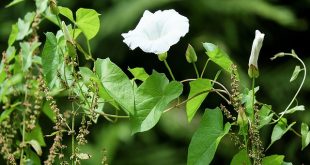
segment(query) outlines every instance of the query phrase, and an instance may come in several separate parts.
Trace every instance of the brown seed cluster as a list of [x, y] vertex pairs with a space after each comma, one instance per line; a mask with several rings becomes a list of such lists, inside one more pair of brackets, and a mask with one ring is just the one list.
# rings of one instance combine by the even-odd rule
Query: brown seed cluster
[[78, 143], [78, 145], [83, 145], [87, 143], [87, 139], [85, 137], [90, 133], [88, 129], [89, 127], [92, 123], [91, 121], [86, 121], [85, 117], [84, 115], [81, 122], [81, 126], [79, 128], [79, 132], [76, 138], [76, 139]]
[[55, 113], [56, 119], [56, 123], [54, 127], [53, 128], [57, 131], [55, 136], [54, 141], [51, 148], [50, 147], [49, 152], [48, 159], [43, 163], [46, 165], [52, 165], [54, 162], [57, 155], [60, 160], [63, 159], [64, 155], [62, 154], [62, 150], [66, 148], [66, 146], [62, 144], [63, 136], [63, 132], [65, 129], [66, 122], [66, 118], [61, 114], [56, 102], [53, 97], [49, 94], [49, 90], [45, 83], [44, 84], [44, 80], [42, 80], [41, 83], [44, 90], [44, 92], [46, 95], [46, 100], [49, 101], [50, 101], [50, 106], [54, 113]]
[[262, 163], [262, 159], [264, 156], [263, 151], [264, 153], [264, 148], [261, 140], [258, 127], [259, 125], [259, 111], [257, 105], [255, 105], [254, 108], [254, 118], [255, 118], [251, 125], [250, 124], [249, 131], [249, 137], [251, 145], [251, 149], [249, 151], [249, 155], [254, 161], [254, 165], [259, 165]]
[[[8, 118], [4, 120], [0, 123], [0, 154], [3, 155], [3, 158], [6, 159], [8, 164], [16, 164], [16, 162], [14, 154], [14, 147], [13, 149], [14, 143], [14, 137], [16, 136], [17, 132], [17, 128], [16, 123], [14, 119], [16, 119], [16, 115], [13, 115], [15, 116], [11, 119], [12, 118]], [[16, 152], [18, 152], [17, 150]]]

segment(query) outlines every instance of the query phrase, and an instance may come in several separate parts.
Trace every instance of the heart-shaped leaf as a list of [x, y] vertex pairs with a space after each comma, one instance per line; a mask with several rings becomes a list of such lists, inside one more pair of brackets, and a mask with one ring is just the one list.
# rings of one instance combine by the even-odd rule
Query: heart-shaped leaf
[[100, 24], [99, 15], [96, 11], [92, 9], [81, 8], [77, 10], [76, 15], [76, 24], [82, 31], [85, 35], [88, 40], [92, 39], [98, 32], [100, 27]]
[[154, 127], [159, 120], [162, 113], [170, 102], [175, 99], [181, 94], [183, 89], [181, 83], [174, 81], [170, 82], [164, 74], [161, 74], [154, 71], [153, 74], [148, 77], [138, 88], [135, 94], [135, 106], [136, 110], [133, 116], [131, 116], [132, 133], [141, 132], [146, 131]]
[[[213, 85], [212, 85], [210, 80], [208, 79], [197, 79], [197, 80], [190, 82], [190, 92], [188, 98], [190, 98], [196, 95], [198, 95], [198, 96], [195, 97], [189, 100], [186, 104], [186, 109], [188, 121], [190, 122], [196, 113], [196, 112], [199, 108], [206, 97], [207, 97], [208, 93], [207, 91], [211, 89], [212, 89]], [[204, 92], [206, 93], [201, 93]], [[199, 95], [197, 94], [201, 94]]]
[[206, 109], [201, 122], [200, 126], [193, 136], [190, 143], [188, 151], [188, 160], [187, 164], [190, 165], [206, 165], [210, 164], [215, 154], [217, 147], [224, 135], [228, 133], [231, 126], [230, 123], [226, 123], [224, 127], [223, 124], [223, 116], [221, 111], [218, 107], [215, 109]]
[[97, 59], [95, 63], [95, 71], [99, 78], [102, 84], [104, 92], [105, 94], [105, 92], [112, 98], [129, 114], [134, 114], [134, 93], [133, 86], [126, 74], [115, 64], [111, 62], [109, 58], [105, 59]]

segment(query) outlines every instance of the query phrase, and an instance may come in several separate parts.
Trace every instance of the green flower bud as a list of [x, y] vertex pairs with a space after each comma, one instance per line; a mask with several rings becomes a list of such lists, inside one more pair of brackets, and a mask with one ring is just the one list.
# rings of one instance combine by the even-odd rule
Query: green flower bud
[[59, 9], [58, 9], [56, 0], [50, 0], [49, 5], [50, 5], [50, 9], [52, 14], [57, 15], [59, 14]]
[[186, 56], [186, 59], [188, 63], [193, 63], [197, 61], [197, 56], [195, 51], [193, 47], [189, 44], [188, 43], [188, 48], [187, 48], [185, 56]]
[[160, 54], [159, 53], [158, 57], [160, 61], [163, 61], [167, 59], [167, 52], [164, 53]]

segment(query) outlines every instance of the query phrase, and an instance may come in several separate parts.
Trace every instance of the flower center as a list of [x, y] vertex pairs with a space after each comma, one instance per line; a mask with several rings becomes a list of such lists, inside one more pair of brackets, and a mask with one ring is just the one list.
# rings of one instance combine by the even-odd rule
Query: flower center
[[162, 32], [164, 32], [163, 28], [164, 26], [165, 25], [159, 22], [154, 22], [153, 24], [143, 29], [144, 32], [149, 40], [156, 40], [160, 38], [164, 35], [166, 35]]

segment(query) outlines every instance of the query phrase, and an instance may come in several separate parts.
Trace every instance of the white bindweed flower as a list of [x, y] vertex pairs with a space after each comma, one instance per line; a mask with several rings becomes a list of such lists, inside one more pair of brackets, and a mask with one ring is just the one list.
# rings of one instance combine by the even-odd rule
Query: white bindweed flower
[[252, 45], [251, 53], [249, 61], [249, 68], [252, 64], [256, 69], [258, 69], [258, 65], [257, 63], [259, 55], [259, 53], [261, 49], [265, 34], [262, 33], [258, 30], [256, 30], [255, 33], [255, 38]]
[[160, 10], [153, 13], [147, 10], [144, 13], [138, 24], [134, 30], [131, 30], [127, 33], [123, 33], [122, 35], [124, 38], [123, 42], [125, 42], [132, 50], [139, 47], [145, 52], [151, 53], [160, 54], [164, 53], [168, 51], [172, 45], [176, 44], [180, 39], [182, 37], [189, 31], [189, 22], [187, 18], [181, 15], [173, 9], [169, 9], [171, 10], [166, 10], [162, 11]]
[[257, 78], [259, 75], [258, 65], [257, 63], [259, 55], [261, 49], [265, 34], [262, 33], [258, 30], [256, 30], [255, 33], [255, 38], [252, 45], [251, 53], [249, 61], [249, 66], [248, 73], [251, 78]]

